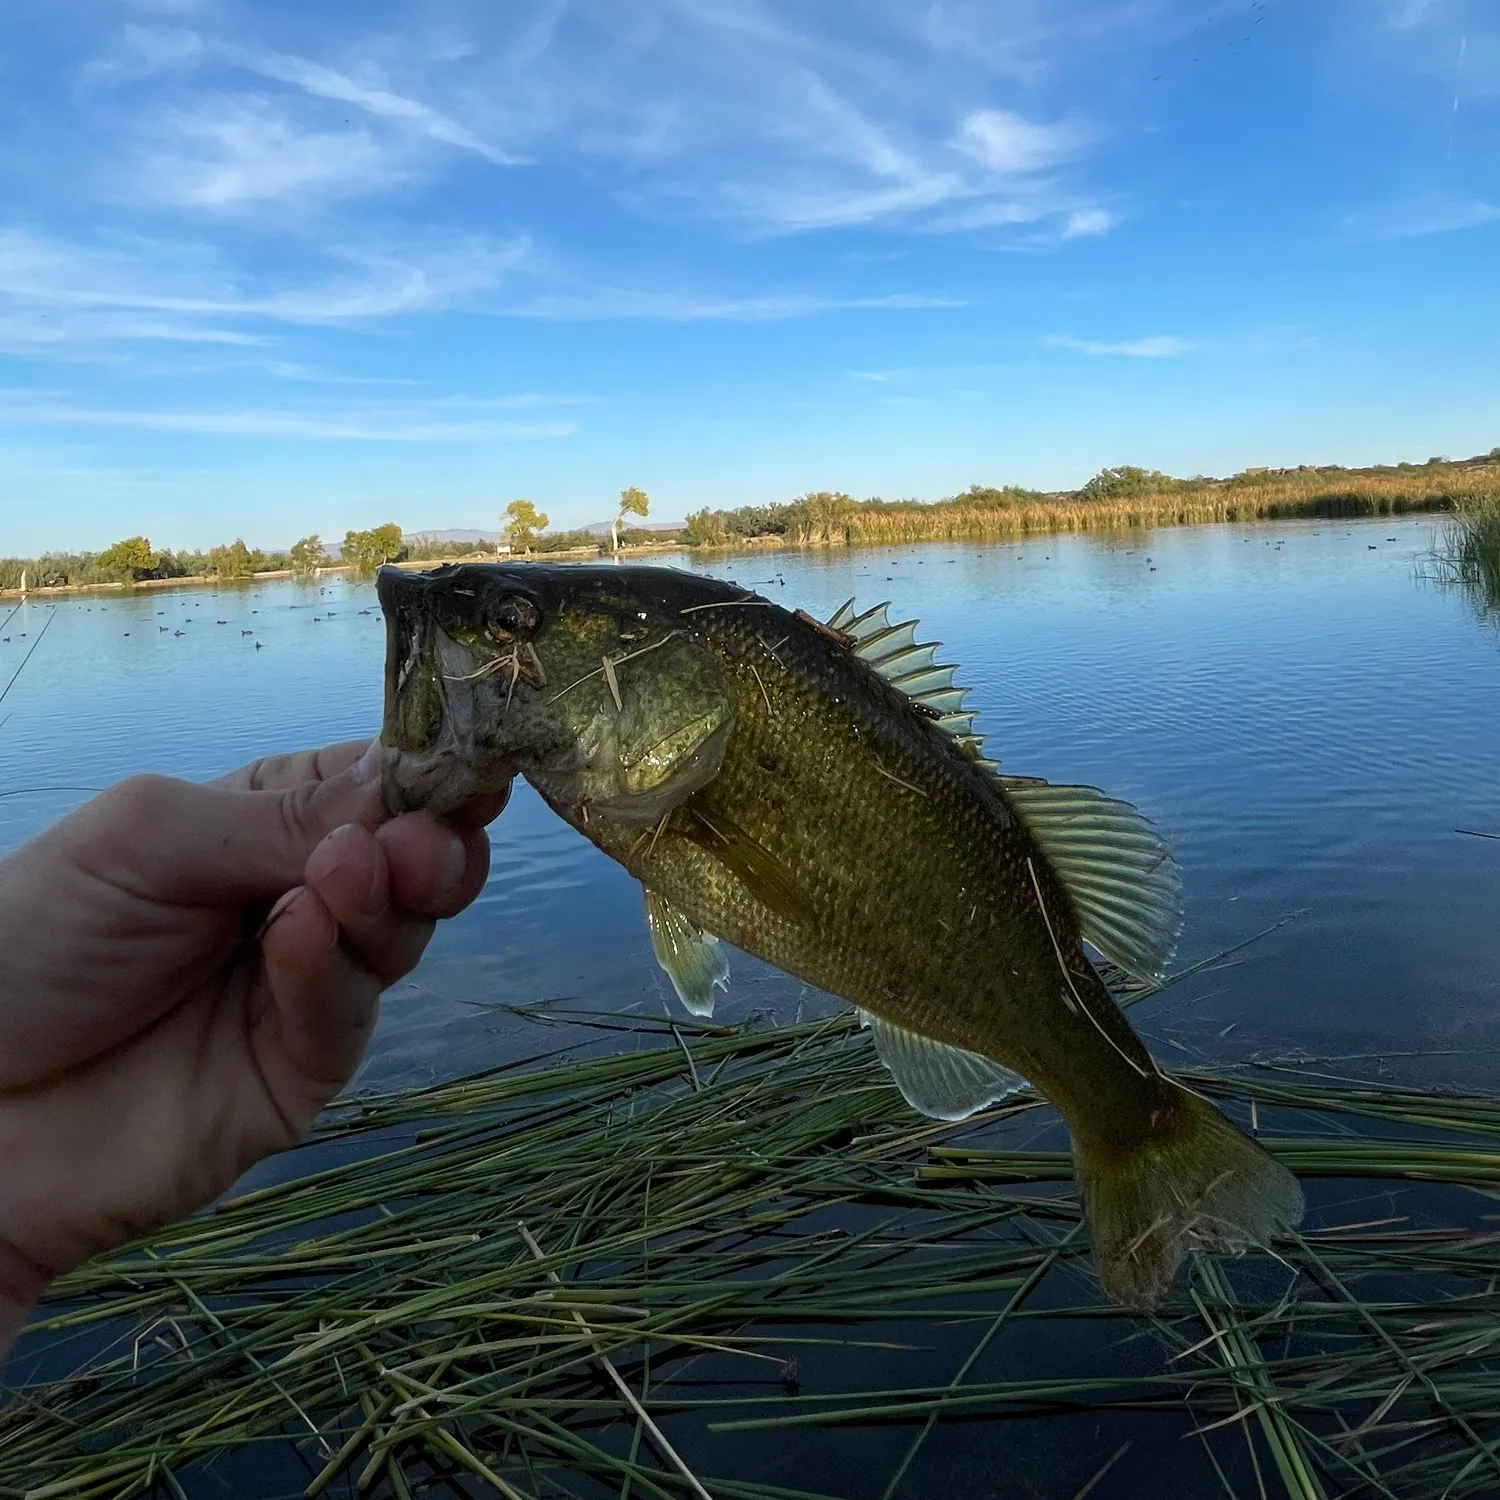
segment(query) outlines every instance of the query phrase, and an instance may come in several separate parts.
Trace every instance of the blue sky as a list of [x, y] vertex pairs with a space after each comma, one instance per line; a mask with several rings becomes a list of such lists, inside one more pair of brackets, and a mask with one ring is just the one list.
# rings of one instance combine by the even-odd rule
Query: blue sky
[[1071, 486], [1113, 462], [1219, 474], [1256, 463], [1389, 461], [1487, 450], [1500, 441], [1500, 14], [1493, 0], [538, 0], [112, 0], [20, 0], [0, 22], [0, 553], [94, 546], [142, 530], [163, 546], [208, 545], [239, 534], [264, 546], [396, 518], [404, 527], [491, 526], [509, 498], [532, 497], [559, 525], [604, 518], [621, 486], [642, 484], [660, 516], [823, 489], [933, 499], [976, 482]]

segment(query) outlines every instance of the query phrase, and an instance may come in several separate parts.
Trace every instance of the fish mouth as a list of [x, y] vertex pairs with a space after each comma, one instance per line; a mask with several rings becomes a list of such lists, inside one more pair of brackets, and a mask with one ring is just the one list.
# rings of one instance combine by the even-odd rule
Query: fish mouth
[[[382, 743], [395, 753], [387, 756], [382, 779], [384, 804], [391, 815], [425, 809], [439, 817], [479, 798], [505, 792], [519, 768], [518, 757], [494, 747], [495, 730], [519, 685], [545, 687], [546, 671], [524, 631], [535, 620], [523, 598], [506, 596], [511, 608], [500, 623], [485, 618], [484, 601], [451, 576], [452, 568], [414, 574], [386, 567], [377, 576], [377, 592], [387, 626]], [[489, 733], [480, 732], [488, 719]]]

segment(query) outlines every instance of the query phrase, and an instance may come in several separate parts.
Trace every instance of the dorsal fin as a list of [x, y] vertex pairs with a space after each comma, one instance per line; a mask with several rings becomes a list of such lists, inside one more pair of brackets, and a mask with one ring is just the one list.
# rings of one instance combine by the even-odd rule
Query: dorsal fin
[[1053, 785], [1040, 780], [996, 775], [995, 779], [1005, 800], [1034, 841], [1073, 903], [1082, 937], [1109, 960], [1139, 980], [1159, 981], [1174, 951], [1182, 920], [1180, 872], [1160, 834], [1138, 810], [1089, 786]]
[[954, 737], [969, 754], [977, 756], [981, 741], [973, 733], [974, 714], [962, 708], [968, 691], [954, 684], [955, 667], [934, 661], [940, 643], [919, 643], [916, 639], [917, 621], [890, 623], [888, 601], [858, 613], [851, 598], [825, 623], [853, 639], [852, 653], [935, 717], [938, 726]]
[[998, 764], [982, 755], [982, 740], [973, 733], [974, 714], [961, 708], [966, 691], [954, 685], [954, 668], [935, 663], [937, 645], [916, 642], [916, 621], [890, 623], [888, 602], [860, 612], [850, 598], [826, 623], [853, 640], [852, 652], [932, 714], [982, 770], [987, 771], [1069, 895], [1079, 921], [1080, 935], [1106, 958], [1140, 981], [1159, 981], [1173, 953], [1181, 924], [1181, 879], [1169, 849], [1155, 828], [1135, 809], [1090, 787], [1053, 785], [1038, 779], [999, 775]]

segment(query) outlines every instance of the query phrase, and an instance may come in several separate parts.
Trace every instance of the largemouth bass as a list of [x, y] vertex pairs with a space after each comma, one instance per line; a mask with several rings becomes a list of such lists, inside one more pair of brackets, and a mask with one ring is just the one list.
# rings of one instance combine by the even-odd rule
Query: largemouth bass
[[857, 614], [851, 602], [825, 623], [731, 584], [668, 568], [466, 564], [418, 574], [385, 569], [377, 582], [389, 633], [383, 742], [395, 749], [385, 780], [390, 808], [444, 811], [521, 773], [557, 813], [643, 883], [653, 948], [686, 1006], [704, 1015], [728, 975], [721, 939], [857, 1006], [905, 1099], [933, 1118], [959, 1119], [1031, 1083], [1053, 1103], [1067, 1125], [1102, 1287], [1125, 1306], [1150, 1308], [1166, 1292], [1187, 1247], [1238, 1251], [1300, 1221], [1303, 1200], [1296, 1179], [1204, 1100], [1158, 1067], [1117, 1006], [1082, 944], [1134, 974], [1154, 979], [1169, 959], [1180, 924], [1180, 880], [1165, 844], [1135, 810], [1092, 789], [1004, 775], [984, 755], [952, 672], [882, 607]]

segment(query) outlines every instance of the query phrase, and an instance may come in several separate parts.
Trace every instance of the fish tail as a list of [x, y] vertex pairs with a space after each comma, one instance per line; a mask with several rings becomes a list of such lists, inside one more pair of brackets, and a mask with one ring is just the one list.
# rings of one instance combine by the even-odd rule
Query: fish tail
[[1251, 1245], [1263, 1245], [1301, 1220], [1304, 1204], [1297, 1178], [1201, 1097], [1165, 1078], [1160, 1108], [1154, 1114], [1151, 1132], [1139, 1143], [1110, 1142], [1088, 1145], [1074, 1138], [1075, 1161], [1093, 1241], [1100, 1283], [1107, 1294], [1128, 1308], [1151, 1309], [1164, 1297], [1187, 1250], [1197, 1248], [1238, 1255]]

